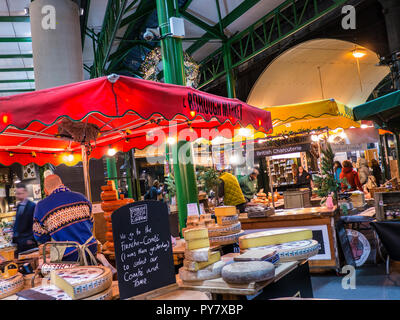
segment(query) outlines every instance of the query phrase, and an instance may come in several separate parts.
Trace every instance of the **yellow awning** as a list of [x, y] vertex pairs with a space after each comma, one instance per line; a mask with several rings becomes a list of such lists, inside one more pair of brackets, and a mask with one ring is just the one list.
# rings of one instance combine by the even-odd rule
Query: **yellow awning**
[[271, 115], [273, 127], [273, 136], [285, 133], [292, 133], [310, 130], [316, 130], [322, 128], [328, 128], [332, 130], [339, 128], [346, 129], [350, 127], [360, 127], [360, 123], [355, 121], [353, 115], [353, 110], [341, 103], [337, 102], [333, 99], [324, 100], [297, 104], [268, 107], [263, 108], [263, 109], [271, 112]]

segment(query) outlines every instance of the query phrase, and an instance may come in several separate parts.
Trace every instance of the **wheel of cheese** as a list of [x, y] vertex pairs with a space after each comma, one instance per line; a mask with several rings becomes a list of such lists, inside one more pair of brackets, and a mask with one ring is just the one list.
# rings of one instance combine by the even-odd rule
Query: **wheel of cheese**
[[235, 234], [241, 231], [241, 223], [239, 222], [236, 223], [231, 225], [225, 225], [219, 226], [221, 225], [217, 225], [210, 227], [208, 227], [208, 233], [209, 237], [213, 237], [226, 235]]
[[[277, 245], [269, 246], [262, 247], [262, 248], [276, 250], [279, 256], [280, 262], [286, 262], [307, 259], [319, 253], [320, 248], [320, 244], [315, 240], [302, 240], [300, 241], [295, 241]], [[251, 248], [247, 250], [254, 250]], [[253, 248], [256, 249], [261, 249], [259, 248]]]
[[108, 221], [106, 223], [107, 232], [108, 231], [112, 232], [112, 223]]
[[237, 213], [236, 215], [228, 216], [217, 216], [217, 224], [220, 225], [229, 225], [237, 223], [239, 219]]
[[102, 191], [101, 194], [101, 200], [103, 201], [118, 200], [118, 192], [116, 190], [113, 190], [109, 191]]
[[106, 186], [101, 186], [101, 190], [104, 191], [111, 191], [116, 190], [110, 185], [104, 185]]
[[209, 260], [211, 253], [210, 254], [210, 249], [209, 247], [205, 247], [207, 248], [203, 248], [194, 250], [185, 250], [185, 254], [184, 252], [185, 259], [192, 261], [201, 262], [205, 262]]
[[122, 203], [118, 200], [114, 200], [112, 201], [104, 201], [101, 203], [101, 207], [103, 211], [105, 211], [112, 212], [116, 210], [122, 206]]
[[222, 277], [226, 282], [234, 284], [244, 284], [254, 282], [259, 282], [267, 280], [273, 278], [275, 275], [275, 268], [273, 264], [269, 262], [263, 261], [250, 261], [246, 262], [235, 262], [227, 265], [222, 269], [221, 273]]
[[208, 280], [218, 278], [220, 277], [222, 268], [225, 266], [225, 262], [221, 261], [219, 261], [201, 270], [195, 271], [189, 271], [187, 270], [183, 267], [179, 269], [179, 276], [182, 281], [186, 281], [188, 282]]
[[241, 230], [239, 233], [228, 235], [223, 236], [211, 237], [209, 238], [210, 244], [211, 246], [224, 245], [236, 243], [238, 242], [240, 236], [244, 235], [244, 231]]
[[6, 279], [0, 278], [0, 299], [10, 296], [22, 290], [24, 286], [24, 279], [22, 274], [21, 273], [17, 273], [17, 274], [11, 277]]
[[109, 241], [113, 242], [113, 233], [111, 232], [106, 232], [106, 233], [105, 237], [107, 241]]
[[49, 264], [47, 263], [43, 263], [40, 270], [42, 275], [45, 276], [46, 276], [51, 273], [52, 270], [58, 270], [63, 269], [76, 267], [77, 265], [77, 264], [59, 263], [53, 263]]
[[59, 288], [69, 295], [74, 300], [87, 298], [104, 291], [111, 287], [112, 281], [112, 274], [109, 268], [102, 266], [81, 266], [78, 267], [60, 270], [53, 270], [50, 275], [51, 283]]
[[222, 216], [231, 216], [237, 214], [237, 210], [235, 206], [222, 206], [218, 207], [215, 207], [214, 210], [215, 214], [217, 217]]
[[107, 222], [111, 222], [111, 218], [112, 212], [104, 212], [104, 217], [106, 221]]

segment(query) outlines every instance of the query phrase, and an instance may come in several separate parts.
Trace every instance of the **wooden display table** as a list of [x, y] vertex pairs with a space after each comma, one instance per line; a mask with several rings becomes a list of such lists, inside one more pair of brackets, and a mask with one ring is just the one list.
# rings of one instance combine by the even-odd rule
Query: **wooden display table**
[[[303, 295], [312, 298], [312, 293], [311, 282], [309, 277], [307, 260], [282, 263], [278, 265], [275, 270], [275, 277], [271, 279], [261, 282], [254, 282], [242, 285], [229, 284], [220, 277], [215, 279], [195, 282], [183, 282], [177, 274], [177, 283], [181, 289], [190, 290], [195, 290], [205, 292], [209, 292], [213, 295], [213, 300], [218, 300], [221, 298], [224, 300], [236, 300], [250, 298], [245, 296], [253, 296], [263, 294], [265, 298], [284, 296], [292, 296], [297, 293], [303, 291]], [[289, 292], [278, 292], [275, 287], [279, 287], [281, 283], [282, 285], [280, 289], [283, 289], [288, 286], [279, 281], [287, 277], [296, 270], [302, 273], [298, 274], [297, 281], [292, 279], [288, 279], [291, 293]], [[300, 285], [298, 281], [302, 282]]]
[[335, 218], [338, 214], [336, 207], [329, 209], [325, 207], [311, 207], [308, 208], [277, 210], [274, 215], [268, 217], [248, 218], [246, 213], [239, 215], [239, 220], [242, 225], [242, 229], [246, 231], [256, 232], [268, 229], [291, 228], [296, 227], [298, 228], [303, 227], [313, 230], [313, 238], [321, 244], [321, 248], [320, 252], [309, 260], [310, 268], [330, 268], [338, 270], [339, 266], [338, 250], [337, 245], [335, 227]]

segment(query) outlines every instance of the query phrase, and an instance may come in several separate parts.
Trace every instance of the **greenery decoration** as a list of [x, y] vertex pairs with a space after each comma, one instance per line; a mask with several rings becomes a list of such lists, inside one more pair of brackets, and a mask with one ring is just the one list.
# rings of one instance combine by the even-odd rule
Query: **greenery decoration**
[[169, 173], [165, 180], [165, 184], [167, 185], [169, 196], [171, 198], [175, 196], [176, 194], [176, 189], [175, 180], [174, 176], [170, 173]]
[[216, 194], [219, 183], [219, 176], [218, 171], [213, 168], [209, 167], [211, 168], [206, 168], [199, 173], [198, 176], [198, 181], [199, 183], [208, 195], [210, 191], [214, 191]]

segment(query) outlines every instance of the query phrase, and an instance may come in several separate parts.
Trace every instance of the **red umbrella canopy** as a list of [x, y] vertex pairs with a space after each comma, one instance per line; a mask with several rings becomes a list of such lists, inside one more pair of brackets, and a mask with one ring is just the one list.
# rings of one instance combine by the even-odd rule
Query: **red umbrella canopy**
[[117, 75], [104, 77], [24, 94], [0, 98], [0, 163], [7, 165], [17, 162], [23, 165], [33, 162], [39, 165], [50, 163], [57, 165], [63, 163], [73, 165], [81, 160], [81, 144], [91, 145], [91, 157], [99, 158], [103, 156], [110, 146], [119, 151], [126, 152], [133, 148], [142, 149], [149, 145], [162, 146], [168, 137], [181, 140], [193, 141], [199, 138], [213, 139], [217, 136], [232, 137], [240, 127], [247, 127], [266, 133], [271, 133], [272, 129], [271, 117], [269, 112], [248, 105], [240, 100], [224, 98], [187, 87], [149, 81]]

